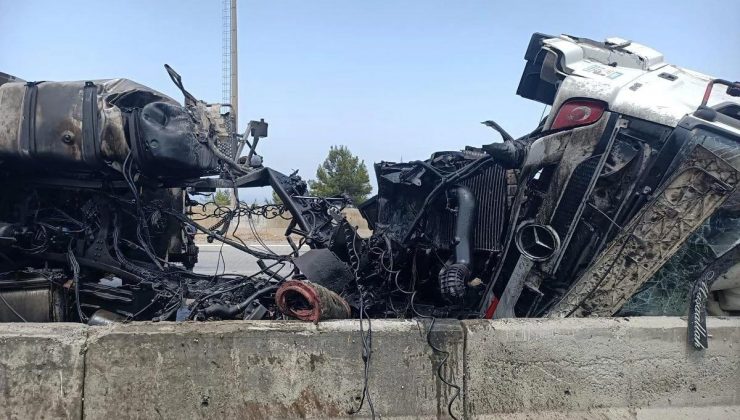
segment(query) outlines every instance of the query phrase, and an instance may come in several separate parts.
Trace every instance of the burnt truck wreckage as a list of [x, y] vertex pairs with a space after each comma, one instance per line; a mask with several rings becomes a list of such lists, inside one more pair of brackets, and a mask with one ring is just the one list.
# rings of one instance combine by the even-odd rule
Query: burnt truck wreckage
[[[65, 82], [28, 82], [0, 73], [0, 173], [4, 197], [0, 206], [0, 314], [2, 321], [78, 321], [92, 324], [141, 320], [271, 319], [289, 317], [307, 320], [377, 317], [427, 317], [490, 318], [685, 314], [690, 304], [700, 323], [707, 304], [711, 313], [736, 314], [740, 311], [739, 258], [740, 84], [713, 78], [665, 63], [661, 53], [619, 38], [602, 43], [575, 37], [534, 34], [525, 55], [526, 65], [517, 94], [551, 106], [551, 111], [532, 132], [515, 140], [493, 120], [484, 122], [503, 136], [503, 142], [435, 153], [425, 161], [375, 164], [378, 194], [358, 207], [373, 233], [362, 238], [340, 212], [350, 201], [345, 197], [312, 197], [298, 174], [285, 175], [264, 166], [255, 148], [268, 131], [265, 121], [251, 121], [245, 134], [238, 135], [222, 105], [200, 102], [185, 89], [178, 73], [166, 68], [185, 98], [184, 105], [154, 90], [124, 79]], [[198, 256], [197, 231], [259, 258], [258, 273], [205, 275], [192, 272]], [[283, 203], [267, 206], [216, 207], [217, 224], [205, 227], [192, 211], [203, 204], [194, 197], [221, 188], [236, 189], [271, 185]], [[290, 218], [287, 238], [294, 248], [288, 256], [244, 244], [228, 232], [257, 216]]]

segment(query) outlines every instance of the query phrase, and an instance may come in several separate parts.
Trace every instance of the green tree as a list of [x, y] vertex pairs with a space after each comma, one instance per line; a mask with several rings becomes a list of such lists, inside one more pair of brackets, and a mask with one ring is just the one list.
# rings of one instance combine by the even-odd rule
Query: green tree
[[228, 206], [231, 204], [231, 200], [230, 195], [226, 190], [217, 190], [214, 196], [214, 201], [216, 205], [221, 206]]
[[346, 146], [332, 146], [326, 159], [318, 168], [316, 172], [316, 180], [308, 181], [312, 195], [328, 197], [343, 194], [349, 195], [355, 205], [362, 203], [372, 191], [372, 187], [370, 183], [367, 168], [364, 162], [352, 154]]
[[265, 201], [267, 202], [264, 204], [282, 204], [282, 200], [281, 199], [275, 191], [273, 189], [272, 194], [272, 202], [268, 202], [267, 198]]

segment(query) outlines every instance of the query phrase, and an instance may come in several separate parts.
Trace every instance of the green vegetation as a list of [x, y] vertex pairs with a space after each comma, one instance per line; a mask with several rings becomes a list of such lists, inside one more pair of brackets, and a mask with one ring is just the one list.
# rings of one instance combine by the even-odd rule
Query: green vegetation
[[358, 157], [354, 156], [346, 146], [332, 146], [326, 159], [318, 168], [316, 174], [316, 180], [308, 181], [312, 195], [329, 197], [342, 194], [346, 194], [351, 197], [355, 206], [365, 201], [372, 190], [366, 165]]
[[229, 193], [225, 190], [217, 190], [214, 196], [214, 202], [219, 206], [229, 206], [231, 203], [231, 198]]

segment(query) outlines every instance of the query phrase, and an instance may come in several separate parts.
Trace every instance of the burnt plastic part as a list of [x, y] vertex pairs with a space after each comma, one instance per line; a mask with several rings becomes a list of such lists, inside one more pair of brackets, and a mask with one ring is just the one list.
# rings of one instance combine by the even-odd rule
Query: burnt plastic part
[[83, 90], [82, 132], [82, 144], [83, 160], [93, 162], [93, 166], [98, 169], [103, 168], [103, 159], [101, 153], [101, 140], [98, 135], [99, 131], [97, 124], [100, 117], [97, 102], [97, 94], [98, 88], [92, 81], [86, 81]]
[[182, 93], [185, 99], [185, 106], [194, 105], [197, 101], [197, 99], [185, 89], [183, 84], [181, 75], [176, 72], [172, 67], [166, 64], [164, 66], [168, 74], [173, 82], [178, 88]]
[[358, 206], [358, 209], [368, 224], [369, 229], [375, 230], [378, 217], [378, 196], [376, 195], [366, 200]]
[[336, 319], [345, 319], [351, 317], [351, 309], [347, 301], [337, 294], [326, 288], [310, 282], [295, 280], [291, 280], [282, 284], [276, 293], [275, 300], [280, 311], [284, 314], [304, 321], [317, 322], [321, 320]]
[[135, 134], [132, 139], [134, 155], [142, 171], [149, 176], [174, 177], [180, 178], [195, 177], [218, 172], [218, 162], [214, 154], [208, 149], [206, 145], [199, 142], [195, 134], [197, 130], [188, 112], [184, 107], [164, 102], [155, 102], [147, 105], [140, 111], [134, 111], [130, 124], [134, 124]]
[[214, 304], [204, 309], [204, 314], [208, 317], [217, 317], [227, 319], [235, 318], [238, 314], [244, 311], [254, 303], [257, 298], [271, 292], [278, 290], [278, 286], [269, 286], [258, 290], [252, 294], [243, 301], [235, 305], [218, 304]]
[[727, 87], [726, 93], [731, 96], [736, 97], [740, 97], [740, 81], [735, 81], [732, 85]]
[[313, 283], [323, 286], [337, 293], [341, 293], [347, 284], [354, 280], [354, 276], [350, 270], [349, 266], [338, 258], [335, 253], [327, 249], [313, 249], [292, 260], [294, 264], [307, 279]]
[[492, 143], [487, 145], [483, 145], [482, 149], [488, 154], [501, 166], [508, 169], [519, 168], [523, 162], [526, 152], [525, 148], [521, 142], [507, 141], [503, 143]]
[[552, 36], [539, 33], [534, 33], [531, 38], [525, 56], [526, 64], [517, 91], [517, 95], [543, 103], [552, 105], [557, 91], [557, 86], [551, 82], [543, 80], [541, 77], [542, 68], [546, 60], [547, 52], [542, 50], [543, 40], [554, 37]]
[[[390, 237], [393, 241], [408, 247], [419, 241], [433, 241], [435, 246], [449, 248], [449, 243], [439, 243], [438, 238], [446, 236], [447, 229], [451, 229], [451, 220], [444, 216], [444, 193], [455, 185], [469, 186], [478, 184], [477, 189], [483, 194], [494, 195], [504, 190], [495, 188], [497, 184], [505, 185], [505, 177], [500, 167], [496, 166], [490, 156], [482, 153], [445, 151], [435, 153], [429, 160], [404, 163], [382, 162], [375, 165], [378, 187], [377, 199], [362, 211], [367, 214], [378, 215], [373, 219], [374, 231]], [[477, 177], [489, 170], [495, 166], [499, 171], [493, 170], [481, 179]], [[441, 231], [434, 228], [430, 231], [428, 226], [440, 226]], [[494, 185], [483, 185], [488, 181]], [[500, 202], [505, 206], [505, 199]]]
[[470, 276], [470, 271], [465, 264], [451, 264], [453, 265], [446, 266], [440, 271], [439, 276], [440, 291], [445, 300], [451, 303], [458, 303], [464, 296], [466, 287], [466, 283]]
[[259, 121], [253, 120], [249, 122], [249, 131], [251, 136], [255, 138], [263, 138], [268, 137], [268, 123], [263, 120], [265, 119], [260, 119]]

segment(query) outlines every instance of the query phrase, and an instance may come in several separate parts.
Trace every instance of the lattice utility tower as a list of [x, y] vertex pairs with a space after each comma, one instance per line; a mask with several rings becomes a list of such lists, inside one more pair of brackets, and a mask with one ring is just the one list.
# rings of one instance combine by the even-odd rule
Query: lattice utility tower
[[234, 130], [238, 132], [238, 69], [237, 46], [237, 0], [223, 0], [222, 17], [222, 103], [231, 105], [231, 111]]

